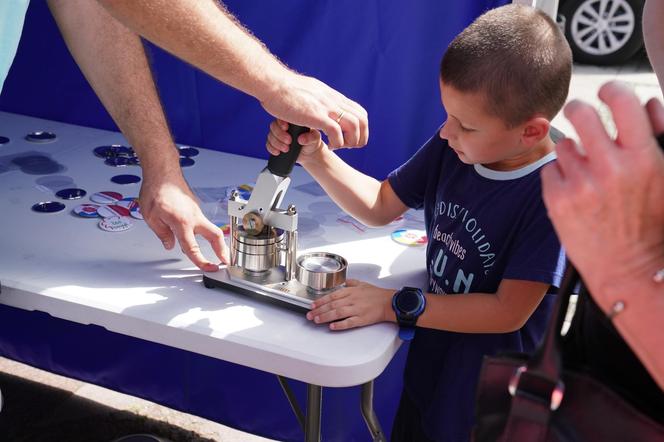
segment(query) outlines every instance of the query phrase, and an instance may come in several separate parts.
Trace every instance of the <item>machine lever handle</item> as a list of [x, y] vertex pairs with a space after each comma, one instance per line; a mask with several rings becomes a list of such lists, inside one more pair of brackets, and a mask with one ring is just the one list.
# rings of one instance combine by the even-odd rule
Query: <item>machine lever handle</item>
[[288, 132], [292, 138], [289, 151], [278, 155], [270, 155], [267, 166], [269, 171], [274, 175], [285, 177], [289, 176], [298, 157], [302, 147], [297, 140], [300, 135], [309, 131], [308, 127], [291, 124], [289, 124]]

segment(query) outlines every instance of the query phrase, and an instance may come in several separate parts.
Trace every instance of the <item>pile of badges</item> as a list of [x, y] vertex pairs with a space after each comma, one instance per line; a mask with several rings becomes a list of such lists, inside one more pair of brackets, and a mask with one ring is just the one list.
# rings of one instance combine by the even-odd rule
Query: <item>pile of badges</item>
[[132, 218], [141, 220], [143, 219], [138, 202], [138, 199], [134, 197], [126, 197], [125, 199], [121, 193], [110, 191], [98, 192], [90, 196], [91, 203], [87, 203], [76, 206], [72, 211], [77, 215], [84, 218], [102, 218], [99, 222], [99, 227], [103, 230], [113, 232], [124, 231], [130, 229], [133, 225]]
[[[106, 165], [116, 167], [133, 166], [140, 165], [140, 161], [133, 148], [129, 146], [115, 144], [113, 145], [105, 145], [99, 146], [93, 149], [95, 156], [103, 158]], [[199, 150], [195, 148], [186, 146], [178, 146], [178, 150], [180, 157], [179, 161], [181, 167], [188, 167], [193, 166], [195, 162], [192, 157], [199, 155]]]

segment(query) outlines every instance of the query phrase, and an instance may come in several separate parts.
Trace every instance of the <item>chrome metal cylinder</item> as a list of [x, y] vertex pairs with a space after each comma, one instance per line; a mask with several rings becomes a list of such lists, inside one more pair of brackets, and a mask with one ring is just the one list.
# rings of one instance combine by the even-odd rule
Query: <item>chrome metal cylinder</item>
[[281, 253], [281, 243], [284, 237], [284, 232], [279, 229], [269, 228], [257, 235], [251, 235], [245, 231], [242, 226], [237, 225], [233, 235], [231, 255], [235, 257], [235, 265], [250, 273], [255, 273], [264, 272], [279, 265]]
[[347, 261], [339, 255], [325, 252], [312, 252], [303, 254], [296, 259], [297, 265], [296, 272], [297, 280], [313, 292], [325, 292], [339, 287], [345, 283], [346, 279]]

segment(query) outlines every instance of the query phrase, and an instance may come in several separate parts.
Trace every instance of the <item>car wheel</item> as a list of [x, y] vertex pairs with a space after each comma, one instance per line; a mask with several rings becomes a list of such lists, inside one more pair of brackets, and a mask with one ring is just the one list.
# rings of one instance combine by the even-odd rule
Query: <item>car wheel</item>
[[643, 47], [643, 41], [641, 20], [644, 0], [569, 0], [560, 5], [558, 21], [569, 43], [576, 61], [586, 63], [606, 65], [624, 63]]

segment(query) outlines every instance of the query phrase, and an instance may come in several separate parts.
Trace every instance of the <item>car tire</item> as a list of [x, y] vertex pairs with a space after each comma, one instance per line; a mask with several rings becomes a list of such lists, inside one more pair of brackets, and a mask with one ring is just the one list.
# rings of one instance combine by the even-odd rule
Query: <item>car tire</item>
[[575, 61], [585, 63], [600, 65], [610, 65], [624, 63], [637, 53], [643, 46], [642, 25], [641, 21], [644, 4], [644, 0], [569, 0], [560, 4], [558, 21], [571, 47]]

